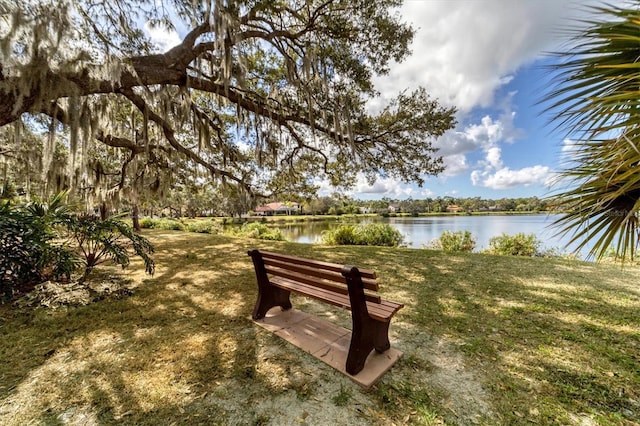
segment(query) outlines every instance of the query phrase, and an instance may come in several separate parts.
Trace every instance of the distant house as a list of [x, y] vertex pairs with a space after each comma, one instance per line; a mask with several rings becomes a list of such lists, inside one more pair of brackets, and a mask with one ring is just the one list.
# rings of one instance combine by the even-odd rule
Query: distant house
[[396, 205], [390, 204], [387, 209], [389, 213], [395, 213], [399, 211], [400, 210], [398, 205]]
[[456, 213], [461, 212], [465, 211], [463, 210], [465, 209], [457, 205], [450, 205], [446, 207], [446, 211], [449, 212]]
[[275, 202], [257, 207], [255, 211], [257, 215], [262, 216], [283, 215], [287, 215], [298, 214], [300, 211], [300, 205], [294, 202], [290, 203]]

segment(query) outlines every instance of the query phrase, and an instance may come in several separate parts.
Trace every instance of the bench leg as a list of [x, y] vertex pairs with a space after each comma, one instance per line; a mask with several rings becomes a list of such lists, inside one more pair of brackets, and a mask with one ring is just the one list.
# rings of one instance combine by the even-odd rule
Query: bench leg
[[349, 352], [347, 357], [346, 370], [349, 374], [354, 375], [360, 372], [364, 367], [366, 359], [373, 349], [380, 353], [384, 352], [390, 348], [390, 344], [388, 336], [390, 321], [385, 322], [373, 319], [368, 314], [362, 278], [359, 271], [356, 267], [345, 265], [342, 270], [342, 275], [346, 278], [351, 306], [352, 316], [352, 335]]
[[251, 317], [255, 320], [264, 318], [268, 310], [276, 306], [280, 306], [284, 310], [289, 310], [292, 306], [290, 299], [290, 292], [271, 285], [268, 279], [263, 260], [259, 251], [254, 249], [247, 253], [252, 258], [256, 275], [258, 290], [258, 297]]
[[364, 367], [365, 362], [372, 349], [374, 348], [372, 340], [361, 334], [358, 334], [353, 331], [346, 363], [346, 369], [347, 373], [354, 375], [358, 374]]
[[390, 343], [388, 337], [388, 331], [390, 322], [382, 322], [367, 318], [368, 319], [356, 322], [353, 325], [352, 335], [346, 365], [346, 370], [349, 374], [354, 375], [360, 372], [364, 367], [365, 361], [374, 348], [378, 353], [382, 353], [390, 348]]
[[260, 288], [258, 296], [252, 317], [255, 320], [264, 318], [268, 310], [276, 306], [280, 306], [284, 310], [289, 310], [292, 306], [290, 299], [290, 292], [270, 285], [268, 288]]
[[376, 334], [374, 338], [374, 347], [377, 353], [381, 353], [385, 352], [390, 348], [390, 344], [389, 340], [388, 333], [390, 322], [377, 322], [377, 330]]

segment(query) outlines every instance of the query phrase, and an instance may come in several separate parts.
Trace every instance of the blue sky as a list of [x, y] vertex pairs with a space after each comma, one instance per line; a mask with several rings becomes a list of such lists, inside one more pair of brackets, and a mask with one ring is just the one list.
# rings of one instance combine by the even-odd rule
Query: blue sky
[[[549, 72], [543, 67], [551, 61], [548, 52], [559, 49], [568, 42], [561, 31], [586, 15], [585, 6], [599, 3], [589, 0], [407, 0], [399, 13], [417, 29], [412, 56], [402, 63], [394, 66], [390, 75], [377, 79], [377, 85], [383, 99], [392, 97], [398, 90], [423, 86], [444, 105], [458, 107], [458, 126], [435, 142], [446, 166], [445, 172], [437, 177], [429, 177], [422, 188], [390, 179], [381, 179], [369, 186], [363, 178], [349, 194], [357, 198], [372, 199], [387, 197], [400, 199], [445, 196], [497, 198], [510, 197], [546, 196], [558, 190], [558, 186], [551, 186], [554, 176], [561, 166], [563, 150], [569, 141], [549, 123], [549, 117], [538, 103], [549, 86]], [[324, 193], [330, 192], [331, 188], [323, 188]]]

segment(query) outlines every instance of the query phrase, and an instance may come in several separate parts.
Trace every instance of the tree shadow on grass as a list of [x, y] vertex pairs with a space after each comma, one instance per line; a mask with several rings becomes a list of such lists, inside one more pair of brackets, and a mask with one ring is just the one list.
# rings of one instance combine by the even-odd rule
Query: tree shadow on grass
[[[156, 243], [158, 272], [153, 278], [146, 278], [132, 297], [122, 300], [107, 300], [89, 306], [53, 312], [40, 310], [15, 315], [2, 326], [5, 332], [2, 354], [8, 365], [0, 373], [6, 386], [0, 392], [0, 423], [21, 424], [38, 418], [45, 423], [63, 422], [71, 419], [108, 424], [120, 423], [157, 424], [159, 419], [215, 423], [232, 414], [250, 423], [252, 416], [251, 399], [302, 387], [296, 376], [296, 363], [291, 351], [282, 351], [281, 359], [271, 358], [268, 363], [287, 378], [274, 380], [264, 363], [257, 360], [264, 341], [271, 343], [277, 339], [257, 330], [250, 320], [256, 290], [255, 279], [246, 246], [189, 235], [188, 242], [178, 238]], [[239, 395], [242, 404], [249, 404], [243, 413], [231, 413], [221, 404], [215, 404], [230, 388], [247, 389], [246, 395]]]

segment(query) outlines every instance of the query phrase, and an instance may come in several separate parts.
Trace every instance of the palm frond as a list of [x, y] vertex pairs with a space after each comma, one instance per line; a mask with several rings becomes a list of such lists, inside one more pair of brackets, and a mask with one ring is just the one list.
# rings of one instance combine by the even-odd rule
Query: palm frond
[[572, 244], [576, 244], [578, 250], [590, 246], [589, 255], [600, 259], [611, 247], [622, 260], [634, 259], [639, 239], [640, 184], [640, 0], [623, 6], [604, 5], [592, 8], [594, 18], [582, 22], [582, 27], [572, 29], [572, 48], [555, 54], [557, 61], [551, 68], [555, 75], [555, 83], [544, 99], [557, 127], [572, 137], [577, 135], [576, 148], [561, 174], [561, 181], [567, 183], [568, 188], [555, 195], [565, 213], [556, 223], [559, 234], [568, 235]]

